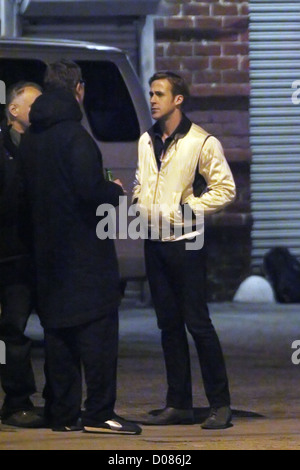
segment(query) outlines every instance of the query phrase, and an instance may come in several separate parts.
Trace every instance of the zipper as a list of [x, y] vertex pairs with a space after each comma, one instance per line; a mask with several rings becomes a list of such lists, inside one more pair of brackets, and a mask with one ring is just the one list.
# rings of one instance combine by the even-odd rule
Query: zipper
[[160, 173], [160, 170], [159, 170], [156, 183], [155, 191], [153, 200], [153, 204], [155, 204], [157, 193], [158, 186]]
[[[153, 201], [153, 204], [155, 204], [157, 194], [158, 186], [160, 175], [161, 170], [163, 163], [163, 161], [162, 160], [160, 169], [158, 171], [157, 179], [156, 184]], [[173, 141], [167, 150], [167, 151], [164, 155], [164, 160], [168, 154], [173, 146], [177, 144], [177, 141]], [[152, 149], [156, 164], [157, 165], [154, 148], [153, 145], [152, 140], [150, 143]]]
[[160, 171], [158, 168], [157, 161], [156, 162], [155, 152], [152, 140], [150, 140], [149, 142], [150, 148], [151, 146], [152, 153], [154, 157], [155, 163], [157, 167], [158, 171], [157, 179], [156, 184], [154, 195], [153, 202], [153, 205], [155, 202], [157, 191], [159, 179]]

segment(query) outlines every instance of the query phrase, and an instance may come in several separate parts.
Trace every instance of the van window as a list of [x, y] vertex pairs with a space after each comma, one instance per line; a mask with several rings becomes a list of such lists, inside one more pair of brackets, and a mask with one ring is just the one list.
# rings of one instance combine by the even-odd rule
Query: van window
[[35, 82], [42, 86], [43, 83], [43, 79], [46, 68], [44, 61], [34, 60], [6, 59], [0, 59], [0, 79], [4, 81], [7, 88], [16, 83], [20, 81], [26, 81]]
[[126, 142], [135, 141], [139, 138], [140, 132], [139, 123], [133, 103], [127, 88], [119, 70], [113, 62], [78, 62], [82, 70], [83, 76], [86, 83], [86, 92], [84, 104], [86, 112], [93, 134], [97, 140], [105, 142]]
[[[113, 62], [105, 61], [76, 61], [82, 69], [83, 77], [86, 84], [86, 90], [84, 106], [94, 137], [99, 141], [106, 142], [129, 142], [138, 140], [140, 133], [140, 128], [136, 112], [130, 95], [118, 67]], [[26, 59], [0, 59], [0, 79], [6, 84], [6, 88], [22, 80], [35, 82], [42, 86], [44, 74], [46, 69], [46, 65], [43, 61]], [[0, 118], [4, 117], [4, 106], [1, 106]]]

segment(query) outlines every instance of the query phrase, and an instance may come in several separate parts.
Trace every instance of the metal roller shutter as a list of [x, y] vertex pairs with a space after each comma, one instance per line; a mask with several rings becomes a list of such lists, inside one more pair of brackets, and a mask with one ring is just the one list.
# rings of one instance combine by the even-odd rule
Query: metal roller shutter
[[286, 2], [281, 0], [250, 0], [250, 62], [252, 91], [250, 116], [251, 140], [253, 159], [251, 174], [252, 208], [254, 222], [252, 234], [252, 262], [254, 268], [259, 268], [265, 253], [271, 248], [277, 246], [284, 246], [290, 249], [293, 254], [300, 256], [300, 105], [293, 104], [292, 97], [294, 92], [293, 83], [300, 78], [300, 0], [290, 0]]
[[107, 45], [120, 48], [127, 52], [136, 70], [139, 71], [139, 59], [140, 27], [140, 21], [135, 17], [117, 18], [106, 17], [108, 18], [100, 18], [92, 22], [80, 22], [80, 20], [65, 19], [61, 20], [57, 18], [53, 21], [41, 18], [24, 22], [23, 27], [23, 36], [28, 37], [35, 37], [61, 39], [69, 39], [83, 41], [88, 41]]

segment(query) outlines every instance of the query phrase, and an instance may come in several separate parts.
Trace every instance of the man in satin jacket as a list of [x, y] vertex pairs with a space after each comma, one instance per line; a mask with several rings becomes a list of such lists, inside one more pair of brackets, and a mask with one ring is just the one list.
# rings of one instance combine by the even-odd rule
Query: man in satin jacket
[[[235, 183], [220, 142], [200, 127], [190, 121], [182, 112], [182, 106], [189, 93], [187, 85], [181, 77], [171, 72], [159, 72], [150, 79], [150, 97], [152, 116], [157, 123], [141, 137], [139, 144], [139, 155], [133, 199], [148, 222], [149, 235], [145, 243], [145, 256], [147, 273], [161, 336], [167, 375], [168, 389], [165, 408], [158, 413], [149, 413], [143, 424], [152, 425], [187, 424], [194, 422], [190, 360], [186, 328], [192, 336], [198, 353], [205, 391], [210, 407], [209, 416], [202, 425], [202, 429], [225, 429], [231, 425], [230, 393], [224, 358], [217, 334], [211, 321], [206, 301], [206, 279], [205, 252], [203, 246], [203, 217], [221, 210], [234, 200], [236, 193]], [[189, 222], [184, 213], [189, 211], [192, 215]]]

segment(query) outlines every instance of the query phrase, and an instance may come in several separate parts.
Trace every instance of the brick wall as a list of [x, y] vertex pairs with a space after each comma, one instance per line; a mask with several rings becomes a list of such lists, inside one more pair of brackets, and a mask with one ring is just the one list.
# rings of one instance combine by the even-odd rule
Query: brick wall
[[176, 70], [185, 76], [191, 86], [193, 96], [248, 96], [250, 90], [249, 86], [248, 29], [248, 2], [236, 0], [227, 1], [219, 0], [202, 1], [184, 0], [161, 0], [161, 10], [166, 16], [159, 17], [156, 21], [157, 55], [157, 68]]
[[239, 0], [213, 0], [207, 1], [185, 0], [160, 0], [160, 15], [155, 22], [156, 46], [156, 70], [171, 70], [185, 77], [190, 86], [192, 96], [187, 104], [186, 112], [192, 120], [220, 139], [224, 147], [226, 156], [233, 172], [238, 188], [237, 200], [225, 211], [212, 217], [207, 223], [206, 241], [208, 256], [209, 300], [230, 300], [242, 280], [250, 274], [251, 238], [250, 193], [250, 170], [251, 154], [249, 140], [249, 97], [250, 93], [249, 70], [248, 2]]

